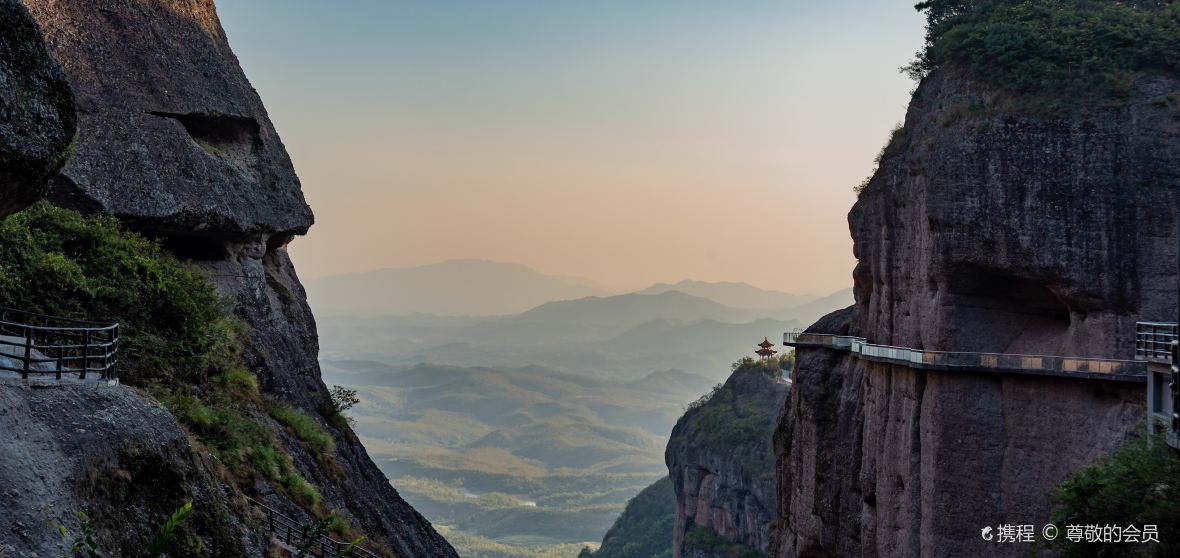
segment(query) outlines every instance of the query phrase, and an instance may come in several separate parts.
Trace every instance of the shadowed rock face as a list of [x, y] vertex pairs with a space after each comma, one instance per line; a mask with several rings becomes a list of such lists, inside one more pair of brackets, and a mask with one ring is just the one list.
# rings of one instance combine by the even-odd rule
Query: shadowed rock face
[[26, 0], [26, 4], [45, 34], [52, 54], [65, 71], [77, 98], [80, 130], [74, 154], [53, 186], [52, 199], [59, 204], [112, 214], [143, 231], [155, 234], [215, 236], [228, 239], [305, 233], [313, 219], [288, 156], [264, 108], [229, 47], [211, 1], [167, 0]]
[[673, 555], [677, 558], [714, 558], [715, 553], [705, 549], [693, 548], [686, 540], [686, 533], [694, 525], [706, 527], [728, 540], [762, 551], [768, 548], [775, 507], [774, 486], [774, 465], [771, 448], [771, 436], [777, 415], [789, 391], [788, 384], [768, 377], [758, 372], [738, 371], [700, 408], [686, 412], [673, 429], [665, 454], [665, 459], [676, 497], [676, 520], [673, 533]]
[[[997, 95], [949, 70], [940, 70], [922, 82], [909, 106], [902, 145], [889, 154], [848, 216], [858, 263], [854, 274], [857, 304], [812, 326], [811, 330], [859, 335], [877, 343], [925, 349], [1132, 358], [1135, 321], [1168, 319], [1176, 308], [1176, 216], [1180, 154], [1180, 83], [1169, 78], [1142, 76], [1127, 102], [1050, 116], [999, 111]], [[1021, 555], [1026, 549], [988, 545], [978, 535], [984, 525], [1047, 522], [1051, 511], [1051, 491], [1070, 472], [1118, 447], [1143, 417], [1144, 385], [1032, 376], [927, 372], [852, 359], [846, 352], [800, 350], [796, 383], [776, 435], [779, 519], [774, 548], [776, 556], [879, 555]]]
[[57, 65], [46, 51], [40, 31], [22, 4], [15, 0], [0, 0], [0, 85], [0, 217], [21, 209], [39, 198], [44, 189], [45, 180], [61, 166], [75, 131], [74, 99], [68, 84]]
[[[1134, 321], [1176, 318], [1176, 211], [1180, 179], [1180, 81], [1147, 75], [1135, 82], [1133, 99], [1121, 105], [1091, 108], [1053, 118], [989, 113], [993, 95], [944, 71], [926, 79], [913, 99], [906, 122], [904, 149], [887, 159], [849, 215], [856, 257], [857, 332], [879, 343], [928, 348], [1125, 358], [1133, 357]], [[986, 107], [979, 116], [971, 115], [971, 105]]]
[[[102, 549], [109, 556], [138, 556], [143, 550], [130, 545], [132, 540], [149, 540], [158, 522], [172, 512], [176, 503], [192, 500], [195, 508], [177, 535], [177, 541], [196, 535], [207, 540], [208, 555], [229, 558], [263, 555], [258, 550], [248, 551], [242, 540], [249, 539], [257, 549], [265, 546], [266, 540], [243, 530], [229, 510], [230, 495], [220, 489], [168, 411], [131, 389], [76, 386], [42, 389], [0, 385], [0, 432], [4, 432], [4, 449], [0, 454], [0, 551], [7, 556], [70, 556], [68, 545], [79, 530], [76, 512], [86, 512], [93, 522], [100, 541], [125, 541], [124, 548], [107, 546]], [[63, 538], [54, 526], [63, 524], [70, 532], [70, 538]]]
[[[290, 160], [260, 100], [246, 78], [226, 40], [212, 0], [24, 0], [43, 32], [51, 55], [60, 64], [78, 101], [78, 137], [73, 155], [52, 181], [48, 195], [53, 203], [87, 212], [113, 214], [128, 227], [158, 239], [177, 256], [195, 261], [220, 291], [236, 302], [235, 312], [252, 327], [244, 357], [266, 393], [299, 407], [315, 418], [328, 397], [318, 366], [318, 341], [315, 322], [286, 250], [287, 243], [308, 230], [313, 220]], [[454, 556], [454, 550], [394, 490], [353, 435], [323, 424], [336, 438], [339, 471], [329, 471], [275, 425], [302, 474], [318, 486], [326, 507], [343, 510], [372, 543], [404, 556]], [[288, 511], [298, 509], [278, 492], [261, 489], [269, 504]]]

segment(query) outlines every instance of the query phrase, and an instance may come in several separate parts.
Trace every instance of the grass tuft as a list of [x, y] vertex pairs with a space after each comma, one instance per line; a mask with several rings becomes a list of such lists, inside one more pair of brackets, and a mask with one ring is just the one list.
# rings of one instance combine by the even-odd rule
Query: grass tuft
[[321, 458], [329, 458], [335, 454], [335, 444], [330, 434], [325, 430], [321, 424], [312, 417], [288, 405], [282, 404], [273, 404], [268, 407], [269, 414], [276, 420], [285, 426], [301, 441], [317, 454]]

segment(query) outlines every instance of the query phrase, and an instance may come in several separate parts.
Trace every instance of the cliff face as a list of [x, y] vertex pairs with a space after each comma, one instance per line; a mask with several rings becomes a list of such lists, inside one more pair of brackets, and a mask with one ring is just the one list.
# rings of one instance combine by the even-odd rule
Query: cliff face
[[59, 68], [46, 51], [41, 32], [22, 4], [15, 0], [0, 0], [0, 26], [4, 31], [0, 36], [0, 217], [28, 205], [42, 194], [45, 179], [61, 166], [76, 128], [73, 94]]
[[[1135, 321], [1171, 318], [1176, 304], [1176, 178], [1180, 173], [1180, 82], [1146, 75], [1135, 81], [1133, 97], [1119, 104], [1039, 116], [1004, 110], [1001, 97], [951, 70], [939, 70], [922, 82], [912, 99], [904, 130], [848, 216], [858, 262], [855, 273], [856, 304], [808, 329], [862, 336], [875, 343], [922, 349], [1132, 358]], [[846, 353], [806, 348], [799, 352], [796, 385], [776, 433], [779, 520], [775, 548], [776, 556], [875, 555], [1019, 555], [1028, 549], [985, 543], [978, 532], [984, 525], [1046, 523], [1051, 510], [1050, 492], [1070, 472], [1119, 446], [1140, 421], [1146, 389], [1140, 384], [1015, 375], [930, 372], [854, 359]]]
[[[24, 4], [40, 28], [49, 54], [60, 65], [77, 105], [77, 137], [70, 159], [50, 181], [48, 197], [56, 204], [85, 212], [114, 214], [128, 227], [157, 239], [178, 256], [195, 261], [221, 292], [235, 300], [235, 312], [251, 327], [245, 359], [267, 395], [296, 406], [320, 420], [317, 410], [328, 398], [317, 364], [318, 343], [315, 323], [286, 250], [287, 243], [310, 228], [313, 220], [291, 163], [256, 92], [251, 87], [228, 44], [212, 0], [24, 0]], [[318, 487], [326, 508], [339, 508], [373, 543], [403, 556], [455, 556], [453, 549], [393, 489], [353, 435], [320, 421], [336, 439], [338, 470], [329, 471], [275, 424], [275, 428], [302, 475]], [[281, 494], [260, 486], [269, 503], [283, 509], [299, 509]], [[72, 109], [60, 120], [72, 125]]]
[[[4, 451], [0, 453], [0, 554], [7, 556], [68, 556], [71, 540], [80, 533], [75, 511], [87, 510], [101, 541], [148, 540], [158, 519], [172, 513], [171, 503], [191, 500], [197, 503], [192, 516], [181, 528], [176, 539], [205, 548], [194, 555], [226, 557], [259, 556], [258, 548], [265, 546], [266, 537], [242, 531], [228, 506], [230, 497], [198, 462], [187, 437], [165, 409], [132, 390], [81, 386], [40, 389], [0, 385], [0, 431], [5, 433]], [[104, 549], [113, 556], [134, 556], [143, 550], [128, 544], [122, 547]], [[66, 539], [56, 530], [61, 523], [71, 534]], [[190, 534], [202, 536], [210, 543], [198, 543]]]
[[704, 403], [689, 409], [674, 427], [665, 455], [676, 498], [676, 517], [673, 533], [673, 556], [677, 558], [708, 558], [731, 555], [717, 553], [696, 543], [696, 538], [688, 535], [694, 528], [705, 527], [727, 541], [765, 552], [770, 542], [771, 524], [774, 519], [774, 463], [771, 448], [771, 436], [777, 415], [789, 391], [788, 384], [779, 379], [777, 366], [755, 366], [740, 368]]

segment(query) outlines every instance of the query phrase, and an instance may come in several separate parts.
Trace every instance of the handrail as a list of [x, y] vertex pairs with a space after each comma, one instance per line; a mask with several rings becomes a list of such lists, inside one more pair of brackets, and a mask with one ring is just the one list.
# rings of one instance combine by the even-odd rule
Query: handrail
[[1176, 322], [1138, 322], [1136, 326], [1135, 345], [1135, 359], [1139, 360], [1170, 364], [1172, 344], [1178, 339], [1178, 328]]
[[[5, 378], [4, 373], [18, 373], [22, 382], [50, 379], [58, 381], [67, 380], [117, 382], [119, 324], [114, 322], [99, 322], [60, 317], [9, 308], [0, 307], [0, 380]], [[28, 320], [30, 324], [21, 322], [16, 319]]]
[[11, 313], [21, 316], [33, 317], [42, 319], [42, 320], [77, 324], [98, 329], [100, 328], [105, 329], [117, 324], [113, 322], [109, 322], [86, 320], [57, 316], [0, 306], [0, 323]]
[[[280, 543], [294, 549], [306, 543], [308, 538], [314, 534], [315, 530], [314, 526], [304, 524], [282, 513], [259, 501], [247, 496], [247, 500], [267, 514], [267, 527]], [[307, 552], [307, 556], [314, 558], [333, 558], [349, 547], [350, 543], [337, 541], [325, 535], [320, 535]], [[359, 546], [352, 547], [352, 556], [358, 556], [364, 558], [381, 558], [377, 555]]]
[[1147, 373], [1142, 361], [1025, 354], [923, 350], [897, 346], [868, 343], [865, 338], [830, 334], [793, 331], [784, 334], [784, 344], [803, 347], [814, 346], [847, 350], [865, 359], [904, 364], [918, 369], [983, 371], [990, 372], [1000, 371], [1104, 379], [1142, 381]]

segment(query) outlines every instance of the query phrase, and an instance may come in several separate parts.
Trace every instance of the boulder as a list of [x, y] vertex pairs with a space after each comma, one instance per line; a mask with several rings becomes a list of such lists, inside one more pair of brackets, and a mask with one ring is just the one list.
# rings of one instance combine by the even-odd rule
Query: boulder
[[23, 5], [15, 0], [0, 0], [0, 86], [0, 217], [30, 205], [43, 194], [45, 182], [68, 158], [76, 127], [74, 96], [64, 75], [46, 50], [40, 30]]

